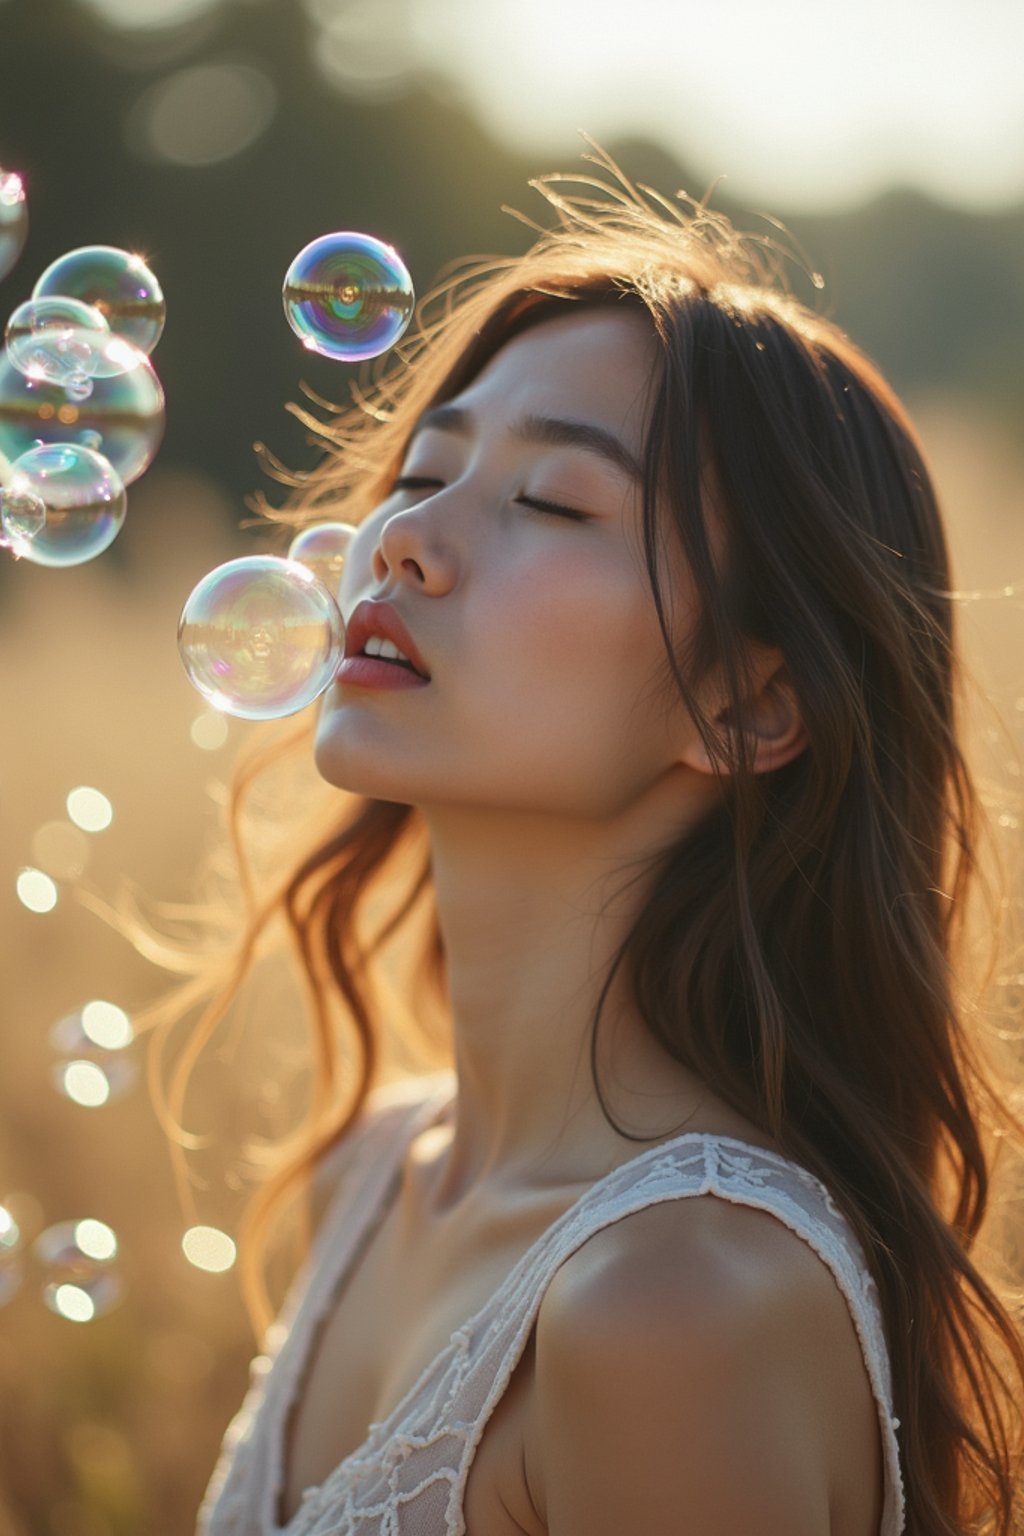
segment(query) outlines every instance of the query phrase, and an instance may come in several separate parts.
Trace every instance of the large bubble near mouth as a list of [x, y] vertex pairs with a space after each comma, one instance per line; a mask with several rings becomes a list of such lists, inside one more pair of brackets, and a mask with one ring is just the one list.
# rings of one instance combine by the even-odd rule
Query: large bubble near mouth
[[378, 356], [394, 345], [405, 331], [413, 315], [415, 297], [411, 277], [400, 256], [392, 247], [370, 235], [347, 231], [323, 235], [302, 249], [289, 267], [284, 283], [283, 300], [287, 321], [307, 348], [335, 360], [355, 362]]
[[165, 426], [165, 402], [163, 389], [147, 357], [133, 348], [133, 366], [114, 377], [94, 379], [91, 392], [85, 400], [72, 400], [61, 386], [26, 378], [6, 355], [0, 356], [0, 455], [9, 460], [15, 460], [38, 444], [79, 443], [100, 450], [127, 485], [140, 476], [151, 463], [161, 443]]
[[331, 593], [306, 566], [270, 555], [241, 557], [211, 570], [196, 586], [186, 601], [178, 627], [179, 652], [190, 681], [219, 711], [249, 720], [270, 720], [294, 714], [316, 699], [331, 683], [344, 655], [344, 627], [340, 611]]

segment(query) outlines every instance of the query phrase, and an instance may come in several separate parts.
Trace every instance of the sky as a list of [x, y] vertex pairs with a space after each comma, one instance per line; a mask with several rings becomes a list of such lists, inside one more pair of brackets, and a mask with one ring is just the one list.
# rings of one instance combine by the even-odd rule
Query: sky
[[[946, 203], [984, 210], [1024, 200], [1024, 0], [480, 0], [302, 0], [318, 61], [340, 88], [378, 98], [399, 91], [424, 68], [452, 84], [499, 139], [528, 153], [578, 155], [580, 128], [602, 142], [626, 135], [652, 137], [694, 169], [707, 185], [725, 175], [732, 194], [748, 202], [806, 210], [850, 207], [894, 185], [917, 187]], [[208, 9], [259, 5], [262, 0], [78, 0], [84, 7], [127, 30], [191, 20]]]

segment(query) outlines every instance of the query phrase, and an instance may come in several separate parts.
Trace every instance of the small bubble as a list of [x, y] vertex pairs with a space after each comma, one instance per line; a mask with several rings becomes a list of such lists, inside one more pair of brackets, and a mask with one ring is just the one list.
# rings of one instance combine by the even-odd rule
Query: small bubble
[[301, 530], [292, 541], [288, 551], [288, 558], [304, 565], [335, 595], [338, 591], [341, 574], [352, 539], [357, 531], [354, 526], [341, 522], [324, 522]]
[[[34, 1256], [45, 1271], [43, 1298], [46, 1305], [57, 1314], [75, 1322], [87, 1322], [111, 1310], [121, 1298], [123, 1287], [119, 1274], [113, 1266], [118, 1247], [113, 1231], [103, 1223], [87, 1218], [81, 1221], [63, 1221], [48, 1228], [37, 1238], [33, 1248]], [[97, 1256], [96, 1248], [108, 1250], [104, 1256]]]
[[53, 1082], [59, 1093], [84, 1107], [95, 1108], [122, 1097], [134, 1086], [138, 1075], [137, 1063], [126, 1051], [135, 1035], [127, 1015], [115, 1005], [96, 999], [58, 1021], [50, 1031], [49, 1042], [58, 1060], [53, 1069]]
[[98, 367], [105, 342], [110, 340], [109, 324], [98, 309], [73, 298], [55, 296], [21, 303], [12, 313], [5, 331], [7, 356], [18, 370], [29, 378], [67, 387], [88, 382], [94, 362]]
[[12, 487], [0, 488], [0, 542], [12, 549], [17, 556], [24, 553], [22, 546], [31, 542], [44, 529], [46, 521], [46, 506], [41, 496], [27, 487]]
[[[136, 254], [115, 247], [95, 245], [75, 249], [54, 261], [41, 275], [33, 290], [33, 299], [55, 296], [70, 297], [96, 307], [106, 319], [110, 331], [146, 354], [151, 353], [159, 339], [165, 323], [166, 308], [159, 282], [142, 258]], [[115, 359], [114, 372], [124, 371]]]
[[116, 470], [104, 457], [77, 443], [55, 443], [23, 453], [12, 465], [10, 488], [20, 493], [28, 491], [43, 501], [46, 511], [44, 526], [20, 552], [36, 564], [65, 567], [93, 559], [111, 544], [124, 523], [126, 504], [125, 488]]
[[399, 340], [412, 318], [415, 299], [411, 278], [399, 254], [391, 247], [370, 235], [349, 231], [331, 233], [313, 240], [296, 255], [285, 277], [283, 293], [285, 313], [291, 327], [306, 348], [336, 360], [359, 361], [381, 355]]

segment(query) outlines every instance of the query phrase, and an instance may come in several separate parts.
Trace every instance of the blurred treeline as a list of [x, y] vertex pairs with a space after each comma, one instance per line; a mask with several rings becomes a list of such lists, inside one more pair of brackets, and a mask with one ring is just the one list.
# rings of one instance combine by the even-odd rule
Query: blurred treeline
[[[128, 522], [112, 549], [93, 565], [58, 572], [0, 562], [0, 1195], [18, 1194], [28, 1238], [48, 1223], [87, 1214], [109, 1221], [122, 1237], [128, 1291], [119, 1309], [82, 1327], [44, 1311], [32, 1274], [0, 1313], [0, 1536], [187, 1536], [224, 1426], [241, 1398], [252, 1348], [233, 1275], [201, 1275], [185, 1264], [165, 1145], [143, 1089], [96, 1111], [62, 1101], [51, 1087], [48, 1031], [54, 1020], [97, 995], [136, 1009], [158, 993], [161, 975], [68, 897], [50, 915], [29, 914], [13, 900], [14, 875], [73, 783], [97, 784], [115, 802], [115, 826], [93, 842], [90, 887], [111, 898], [125, 875], [155, 897], [183, 900], [245, 728], [235, 724], [218, 755], [195, 748], [188, 727], [201, 708], [179, 668], [173, 633], [183, 597], [206, 569], [248, 546], [236, 527], [247, 496], [263, 485], [251, 445], [260, 439], [296, 468], [313, 461], [303, 430], [282, 409], [304, 380], [326, 399], [345, 399], [350, 372], [303, 352], [281, 314], [280, 283], [290, 260], [309, 239], [334, 228], [366, 229], [399, 246], [422, 295], [452, 257], [523, 249], [530, 233], [500, 210], [507, 203], [539, 218], [545, 209], [525, 182], [543, 171], [584, 169], [575, 139], [528, 160], [491, 141], [444, 79], [417, 79], [393, 94], [347, 93], [315, 67], [313, 5], [290, 0], [234, 0], [161, 33], [104, 26], [77, 0], [0, 0], [0, 165], [24, 173], [32, 211], [28, 248], [0, 289], [4, 320], [52, 259], [77, 245], [108, 242], [147, 253], [168, 298], [168, 326], [153, 359], [168, 394], [168, 433], [156, 464], [130, 492]], [[1024, 411], [1024, 206], [983, 216], [943, 207], [911, 191], [895, 190], [866, 207], [823, 216], [770, 208], [826, 280], [820, 296], [794, 264], [794, 289], [829, 311], [879, 361], [918, 419], [947, 504], [960, 584], [989, 590], [1023, 577], [1021, 422]], [[238, 154], [206, 165], [173, 164], [144, 143], [137, 104], [154, 82], [202, 62], [246, 65], [272, 81], [277, 107], [266, 129]], [[1013, 825], [1014, 727], [1023, 717], [1020, 604], [981, 598], [964, 612], [971, 662], [1011, 728], [1003, 734], [982, 712], [979, 735], [1007, 827]], [[243, 1128], [246, 1092], [272, 1116], [279, 1086], [255, 1087], [263, 1061], [244, 1069], [221, 1054], [222, 1087], [207, 1086], [202, 1113], [226, 1138]], [[724, 167], [679, 165], [653, 143], [606, 143], [632, 178], [700, 195]], [[244, 1180], [208, 1170], [198, 1218], [233, 1227]], [[264, 988], [257, 1005], [294, 1053], [296, 1001]], [[747, 227], [773, 232], [750, 208], [733, 208], [725, 180], [712, 201]]]

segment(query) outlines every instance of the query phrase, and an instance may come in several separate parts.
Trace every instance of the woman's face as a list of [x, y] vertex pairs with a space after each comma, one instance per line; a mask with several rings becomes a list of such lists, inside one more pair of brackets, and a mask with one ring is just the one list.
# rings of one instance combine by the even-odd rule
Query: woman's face
[[[643, 316], [626, 308], [585, 310], [541, 323], [506, 344], [470, 384], [415, 431], [393, 492], [360, 526], [349, 549], [339, 594], [346, 623], [358, 601], [383, 598], [400, 614], [431, 676], [424, 686], [388, 690], [336, 682], [325, 696], [317, 732], [316, 764], [327, 781], [370, 797], [407, 803], [590, 817], [617, 816], [678, 766], [682, 748], [697, 740], [691, 719], [663, 685], [668, 667], [642, 553], [640, 468], [649, 388], [658, 362], [655, 344]], [[693, 614], [693, 598], [682, 556], [674, 549], [662, 576], [679, 626]]]

